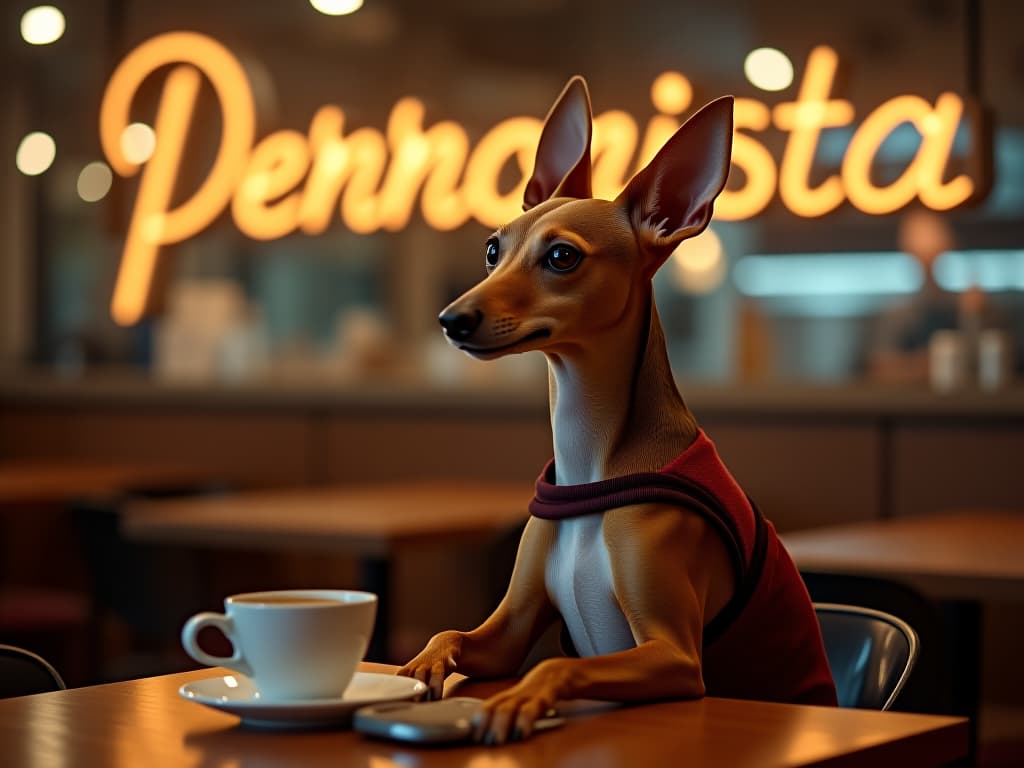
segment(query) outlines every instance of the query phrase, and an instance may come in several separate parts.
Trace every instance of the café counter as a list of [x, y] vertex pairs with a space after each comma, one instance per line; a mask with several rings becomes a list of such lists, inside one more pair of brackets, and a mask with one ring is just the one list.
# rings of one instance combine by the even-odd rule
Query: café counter
[[[417, 477], [444, 477], [531, 482], [551, 454], [545, 381], [536, 378], [442, 388], [416, 380], [209, 384], [164, 383], [136, 375], [104, 375], [69, 378], [22, 373], [0, 377], [0, 460], [64, 459], [192, 463], [227, 484], [240, 487], [386, 481]], [[782, 530], [930, 511], [957, 506], [1014, 506], [1024, 497], [1018, 457], [1024, 454], [1024, 387], [989, 393], [969, 390], [951, 394], [871, 385], [819, 386], [800, 384], [684, 384], [681, 392], [739, 480]]]

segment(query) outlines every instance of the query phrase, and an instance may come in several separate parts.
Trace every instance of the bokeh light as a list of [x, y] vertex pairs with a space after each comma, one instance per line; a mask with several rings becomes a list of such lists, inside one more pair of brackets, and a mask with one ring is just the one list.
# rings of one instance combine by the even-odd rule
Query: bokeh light
[[680, 73], [673, 71], [667, 71], [658, 76], [652, 84], [651, 91], [651, 100], [655, 107], [664, 114], [678, 115], [688, 108], [692, 100], [692, 87], [688, 79]]
[[64, 33], [66, 26], [65, 18], [62, 12], [54, 6], [46, 5], [32, 8], [25, 12], [21, 19], [21, 34], [25, 42], [34, 45], [44, 45], [52, 43], [61, 38]]
[[751, 83], [762, 90], [771, 91], [781, 91], [793, 84], [794, 70], [791, 60], [784, 53], [776, 49], [764, 47], [756, 49], [750, 52], [744, 61], [744, 71], [747, 78]]
[[316, 10], [326, 15], [337, 16], [351, 14], [358, 10], [363, 6], [364, 0], [310, 0], [311, 6]]
[[56, 155], [56, 147], [54, 139], [44, 132], [32, 132], [24, 137], [19, 145], [16, 155], [16, 166], [23, 174], [33, 176], [41, 174], [51, 167]]
[[125, 127], [120, 138], [120, 147], [125, 159], [134, 164], [143, 164], [152, 156], [155, 146], [156, 139], [154, 130], [147, 124], [139, 122], [134, 122]]
[[106, 196], [112, 186], [112, 173], [108, 165], [100, 161], [96, 161], [85, 166], [79, 174], [77, 185], [77, 191], [82, 200], [89, 202], [95, 202]]
[[722, 283], [726, 273], [726, 262], [724, 250], [720, 239], [713, 229], [709, 227], [700, 235], [682, 242], [672, 254], [673, 274], [676, 285], [687, 294], [704, 294], [712, 292]]

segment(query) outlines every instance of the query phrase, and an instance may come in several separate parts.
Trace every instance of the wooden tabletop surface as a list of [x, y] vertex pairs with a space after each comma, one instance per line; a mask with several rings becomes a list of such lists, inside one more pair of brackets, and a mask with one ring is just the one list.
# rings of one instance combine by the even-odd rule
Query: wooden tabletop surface
[[534, 490], [530, 484], [495, 484], [448, 481], [409, 481], [358, 487], [308, 487], [156, 501], [129, 502], [122, 515], [121, 530], [127, 538], [198, 546], [250, 548], [255, 547], [348, 550], [367, 555], [386, 553], [390, 546], [403, 540], [441, 539], [448, 541], [501, 531], [528, 518], [527, 506]]
[[787, 533], [781, 538], [801, 570], [898, 578], [908, 582], [934, 597], [950, 599], [1024, 601], [1024, 512], [984, 510], [960, 510], [921, 516], [894, 518]]
[[[504, 747], [419, 748], [366, 739], [345, 729], [307, 732], [256, 731], [240, 727], [238, 719], [179, 698], [177, 690], [183, 683], [224, 672], [210, 669], [0, 701], [0, 737], [6, 766], [73, 765], [80, 768], [135, 768], [245, 765], [266, 768], [301, 766], [389, 768], [468, 766], [475, 768], [517, 768], [557, 766], [616, 768], [655, 766], [761, 766], [936, 765], [966, 754], [967, 721], [957, 718], [714, 699], [620, 708], [587, 708], [569, 717], [565, 726]], [[485, 695], [496, 687], [467, 684], [458, 688], [462, 695]], [[395, 668], [364, 664], [364, 671], [389, 672]]]

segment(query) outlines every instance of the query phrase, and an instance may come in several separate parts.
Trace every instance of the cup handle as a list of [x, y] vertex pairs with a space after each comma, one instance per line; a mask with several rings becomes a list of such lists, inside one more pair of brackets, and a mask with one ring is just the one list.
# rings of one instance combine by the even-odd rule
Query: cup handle
[[[185, 624], [181, 633], [182, 644], [187, 653], [194, 659], [202, 664], [210, 666], [223, 666], [234, 670], [248, 677], [252, 676], [251, 668], [242, 655], [233, 634], [233, 623], [230, 617], [219, 613], [206, 612], [193, 615]], [[214, 656], [207, 653], [200, 648], [197, 641], [199, 632], [208, 625], [220, 631], [232, 644], [233, 652], [231, 656]]]

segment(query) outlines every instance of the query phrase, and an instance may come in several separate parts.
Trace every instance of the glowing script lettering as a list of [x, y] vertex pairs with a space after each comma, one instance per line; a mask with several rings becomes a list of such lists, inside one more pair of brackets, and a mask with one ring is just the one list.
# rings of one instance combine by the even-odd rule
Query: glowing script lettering
[[[156, 146], [141, 175], [110, 309], [117, 323], [134, 324], [151, 309], [160, 248], [197, 236], [227, 209], [239, 231], [256, 240], [272, 240], [297, 232], [317, 236], [339, 218], [353, 232], [397, 231], [405, 228], [418, 202], [425, 223], [438, 230], [452, 230], [473, 219], [489, 227], [501, 224], [519, 213], [523, 189], [531, 169], [541, 121], [534, 117], [511, 117], [492, 127], [473, 147], [463, 126], [449, 119], [424, 127], [424, 103], [409, 96], [394, 103], [384, 132], [371, 127], [347, 128], [344, 110], [331, 104], [318, 108], [305, 131], [282, 129], [255, 141], [256, 110], [251, 85], [237, 58], [217, 40], [194, 32], [173, 32], [152, 38], [127, 55], [110, 78], [100, 109], [100, 137], [105, 155], [116, 173], [130, 177], [141, 169], [121, 150], [121, 134], [131, 121], [131, 106], [144, 79], [169, 66], [154, 118]], [[796, 215], [817, 218], [847, 202], [869, 214], [894, 212], [915, 199], [936, 210], [948, 210], [980, 195], [984, 186], [965, 174], [945, 179], [965, 104], [957, 95], [943, 92], [933, 104], [918, 96], [895, 96], [868, 115], [854, 133], [839, 171], [812, 188], [809, 180], [822, 130], [854, 123], [853, 104], [830, 96], [839, 57], [824, 45], [810, 54], [796, 101], [769, 106], [751, 98], [738, 98], [735, 105], [734, 179], [715, 205], [719, 220], [744, 220], [762, 212], [778, 191], [782, 203]], [[651, 87], [655, 112], [642, 133], [635, 118], [616, 109], [595, 116], [593, 146], [595, 195], [614, 198], [635, 171], [644, 166], [680, 124], [693, 99], [690, 84], [680, 73], [665, 73]], [[171, 207], [190, 135], [195, 135], [195, 106], [204, 78], [214, 90], [222, 128], [212, 164], [201, 184], [183, 203]], [[876, 155], [889, 134], [906, 122], [922, 136], [917, 152], [899, 178], [883, 186], [871, 178]], [[754, 135], [772, 127], [789, 133], [780, 164]], [[499, 178], [510, 163], [520, 175], [512, 189], [499, 187]], [[986, 137], [971, 135], [973, 152]]]
[[[154, 124], [157, 142], [140, 183], [117, 279], [111, 310], [115, 321], [126, 325], [140, 320], [150, 299], [159, 246], [182, 241], [203, 230], [221, 213], [238, 183], [252, 145], [255, 128], [255, 112], [251, 89], [240, 63], [228, 50], [215, 41], [202, 35], [181, 32], [162, 35], [147, 41], [130, 53], [114, 72], [103, 97], [100, 116], [100, 136], [103, 150], [112, 168], [122, 176], [132, 176], [140, 167], [124, 155], [119, 138], [129, 123], [131, 102], [143, 81], [156, 70], [169, 64], [178, 64], [167, 77]], [[221, 108], [223, 125], [220, 147], [206, 180], [188, 201], [172, 211], [169, 207], [171, 194], [180, 169], [186, 135], [192, 120], [201, 74], [208, 78], [215, 91]], [[182, 51], [188, 51], [188, 58], [183, 60]]]

